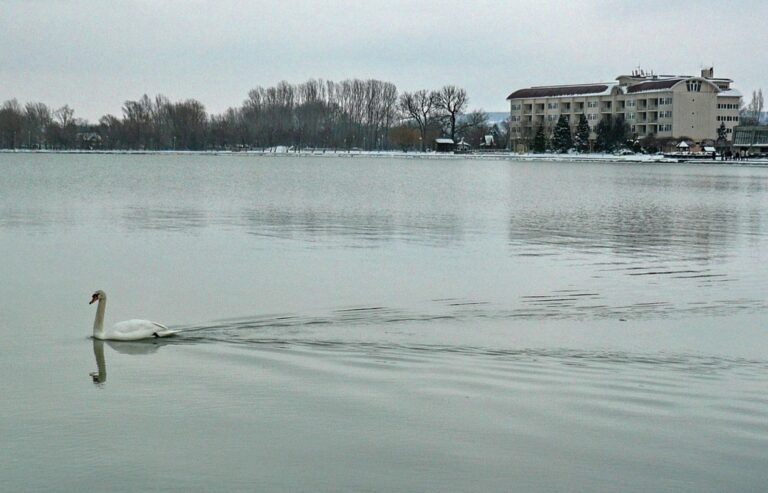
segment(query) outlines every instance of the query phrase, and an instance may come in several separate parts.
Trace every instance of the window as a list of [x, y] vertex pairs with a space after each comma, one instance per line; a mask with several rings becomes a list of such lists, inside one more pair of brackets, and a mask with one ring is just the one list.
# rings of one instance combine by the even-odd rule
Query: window
[[700, 92], [701, 90], [701, 81], [694, 80], [690, 80], [686, 82], [686, 85], [688, 92]]
[[658, 118], [672, 118], [672, 111], [668, 110], [664, 111], [660, 111], [658, 116], [660, 117]]
[[547, 121], [555, 121], [556, 117], [556, 115], [547, 115]]
[[634, 112], [631, 112], [627, 113], [627, 119], [635, 119], [635, 114]]
[[671, 105], [672, 103], [672, 97], [668, 97], [660, 99], [660, 104], [663, 105]]
[[672, 130], [672, 125], [670, 124], [662, 124], [658, 126], [658, 128], [660, 132], [671, 132]]
[[629, 107], [635, 107], [635, 100], [627, 100], [626, 102], [626, 106]]
[[590, 108], [597, 108], [598, 106], [598, 102], [596, 101], [588, 101], [587, 103], [587, 107]]

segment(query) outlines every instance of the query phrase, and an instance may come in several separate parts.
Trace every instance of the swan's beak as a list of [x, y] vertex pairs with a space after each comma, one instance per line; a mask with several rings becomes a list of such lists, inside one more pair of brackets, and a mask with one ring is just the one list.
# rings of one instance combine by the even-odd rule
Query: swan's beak
[[98, 296], [99, 295], [95, 294], [92, 296], [92, 300], [89, 303], [89, 305], [92, 304], [98, 300]]

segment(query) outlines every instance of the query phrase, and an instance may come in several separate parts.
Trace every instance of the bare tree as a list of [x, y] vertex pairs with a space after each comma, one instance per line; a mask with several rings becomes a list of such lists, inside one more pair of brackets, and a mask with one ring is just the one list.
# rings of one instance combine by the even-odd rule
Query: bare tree
[[74, 110], [67, 105], [64, 106], [56, 110], [53, 115], [55, 120], [63, 127], [66, 127], [73, 123], [74, 119]]
[[404, 92], [400, 97], [399, 102], [399, 107], [405, 118], [412, 119], [416, 124], [419, 130], [421, 143], [420, 147], [422, 152], [425, 150], [427, 131], [435, 106], [436, 97], [434, 92], [429, 92], [426, 90], [420, 90], [412, 93], [408, 92]]
[[52, 121], [52, 114], [50, 108], [43, 103], [34, 103], [30, 102], [25, 105], [25, 122], [27, 143], [28, 147], [41, 148], [45, 147], [45, 134], [47, 129]]
[[764, 101], [762, 91], [761, 89], [758, 89], [757, 93], [753, 91], [753, 98], [751, 104], [752, 115], [756, 125], [760, 124], [761, 119], [764, 106]]
[[67, 105], [63, 106], [53, 112], [53, 121], [49, 128], [51, 140], [55, 147], [60, 148], [73, 148], [75, 145], [75, 140], [77, 132], [76, 122], [74, 116], [74, 110]]
[[456, 126], [457, 115], [462, 114], [468, 103], [468, 98], [465, 90], [451, 85], [447, 85], [435, 93], [435, 107], [444, 112], [449, 121], [450, 135], [451, 140], [455, 140]]
[[761, 120], [764, 103], [763, 97], [761, 88], [757, 91], [753, 91], [751, 102], [747, 105], [742, 107], [740, 111], [740, 121], [742, 125], [759, 125]]
[[172, 139], [173, 147], [177, 148], [193, 150], [200, 150], [205, 148], [205, 135], [207, 119], [207, 115], [204, 105], [198, 101], [193, 99], [173, 103], [168, 106], [167, 110], [173, 131]]
[[22, 131], [24, 120], [24, 114], [17, 100], [13, 99], [4, 102], [0, 108], [0, 147], [5, 148], [14, 148], [18, 147], [22, 140]]
[[459, 134], [465, 141], [467, 143], [473, 146], [478, 146], [483, 141], [484, 137], [489, 131], [490, 127], [488, 121], [488, 114], [481, 109], [475, 110], [467, 114], [457, 129]]

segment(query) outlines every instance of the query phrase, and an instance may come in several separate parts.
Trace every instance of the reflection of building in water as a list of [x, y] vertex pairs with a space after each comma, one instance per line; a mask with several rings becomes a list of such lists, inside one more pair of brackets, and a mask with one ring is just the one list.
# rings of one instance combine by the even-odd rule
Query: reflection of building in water
[[540, 126], [551, 133], [560, 116], [564, 115], [568, 118], [573, 132], [581, 114], [585, 116], [592, 132], [590, 139], [596, 139], [595, 126], [603, 119], [623, 119], [629, 126], [631, 134], [642, 140], [650, 137], [671, 142], [685, 138], [699, 144], [708, 140], [715, 141], [720, 124], [725, 125], [727, 141], [731, 141], [733, 129], [738, 123], [741, 93], [731, 87], [732, 79], [714, 77], [714, 69], [703, 69], [700, 76], [676, 75], [659, 75], [638, 70], [629, 75], [619, 75], [614, 82], [531, 87], [514, 91], [507, 98], [510, 103], [510, 128], [513, 150], [527, 151], [536, 131]]
[[[742, 224], [736, 212], [715, 207], [695, 207], [665, 210], [651, 205], [639, 208], [614, 208], [599, 212], [588, 212], [576, 210], [531, 210], [513, 215], [510, 220], [509, 237], [512, 242], [519, 245], [537, 245], [571, 249], [592, 253], [608, 250], [620, 255], [673, 259], [694, 254], [709, 259], [728, 253], [728, 243], [734, 241]], [[713, 189], [719, 187], [714, 177], [711, 185]]]

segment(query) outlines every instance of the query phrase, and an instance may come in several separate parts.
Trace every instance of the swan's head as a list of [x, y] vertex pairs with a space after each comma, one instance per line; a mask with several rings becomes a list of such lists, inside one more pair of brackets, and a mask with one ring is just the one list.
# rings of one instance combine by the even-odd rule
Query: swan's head
[[93, 303], [106, 298], [106, 294], [101, 290], [97, 290], [99, 291], [94, 292], [92, 296], [92, 298], [89, 304], [93, 304]]

